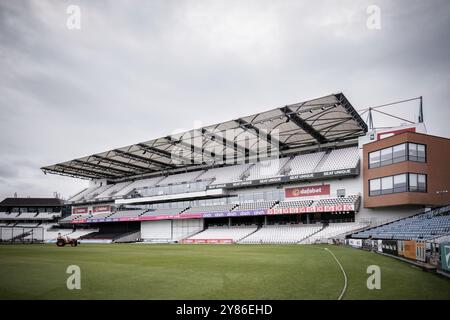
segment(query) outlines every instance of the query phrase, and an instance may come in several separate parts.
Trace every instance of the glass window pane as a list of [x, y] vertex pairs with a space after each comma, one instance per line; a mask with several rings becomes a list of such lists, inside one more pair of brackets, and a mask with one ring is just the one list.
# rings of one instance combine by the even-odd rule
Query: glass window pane
[[398, 175], [394, 176], [394, 192], [405, 192], [407, 191], [406, 174], [400, 174], [402, 175]]
[[393, 162], [395, 163], [399, 162], [406, 161], [406, 144], [402, 144], [393, 147]]
[[418, 159], [417, 160], [421, 162], [425, 162], [426, 158], [425, 145], [423, 145], [419, 144], [418, 146], [417, 144], [417, 155]]
[[369, 181], [369, 195], [379, 195], [381, 192], [381, 180], [379, 179], [373, 179]]
[[418, 186], [417, 181], [417, 174], [410, 173], [409, 176], [409, 190], [413, 192], [416, 191], [417, 191]]
[[393, 192], [393, 177], [391, 176], [389, 177], [383, 177], [381, 180], [382, 194], [388, 194]]
[[413, 143], [409, 143], [409, 160], [412, 161], [417, 161], [417, 144]]
[[379, 167], [380, 165], [380, 151], [376, 151], [369, 153], [369, 168]]
[[425, 193], [426, 189], [426, 176], [422, 174], [419, 174], [418, 177], [418, 187], [419, 191], [424, 191]]
[[381, 166], [392, 164], [392, 148], [381, 149]]

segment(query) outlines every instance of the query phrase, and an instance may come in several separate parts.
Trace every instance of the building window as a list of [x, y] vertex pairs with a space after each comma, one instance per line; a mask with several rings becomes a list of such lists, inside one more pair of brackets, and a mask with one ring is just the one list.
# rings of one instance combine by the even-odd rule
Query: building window
[[379, 178], [369, 180], [369, 196], [373, 196], [389, 194], [403, 192], [427, 192], [427, 178], [425, 174], [407, 173]]
[[405, 174], [401, 174], [393, 177], [394, 183], [394, 193], [399, 192], [406, 192], [407, 190], [407, 175]]
[[422, 174], [409, 173], [409, 191], [412, 192], [426, 192], [427, 188], [426, 187], [426, 175]]
[[373, 168], [381, 166], [380, 165], [380, 150], [369, 153], [369, 168]]
[[405, 161], [426, 162], [426, 146], [422, 144], [410, 143], [401, 144], [375, 151], [369, 153], [369, 168], [374, 168], [388, 165]]
[[369, 181], [369, 195], [372, 196], [380, 195], [381, 193], [381, 179], [373, 179]]
[[384, 149], [381, 150], [381, 157], [380, 166], [385, 166], [393, 163], [393, 160], [392, 147]]
[[381, 178], [381, 194], [388, 194], [393, 193], [393, 176], [388, 176], [390, 177], [385, 177]]
[[402, 144], [394, 146], [393, 147], [393, 163], [395, 163], [402, 162], [407, 160], [406, 149], [406, 144]]
[[423, 162], [427, 161], [426, 160], [426, 156], [425, 145], [413, 143], [409, 143], [408, 148], [408, 157], [410, 161]]

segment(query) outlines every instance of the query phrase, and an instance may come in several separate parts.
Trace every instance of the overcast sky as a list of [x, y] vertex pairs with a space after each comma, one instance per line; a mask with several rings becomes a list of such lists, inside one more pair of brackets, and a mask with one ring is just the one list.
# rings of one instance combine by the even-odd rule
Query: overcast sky
[[[206, 125], [329, 94], [342, 91], [357, 109], [423, 95], [428, 133], [450, 137], [450, 61], [449, 57], [450, 1], [434, 1], [297, 1], [213, 1], [18, 1], [0, 0], [0, 198], [11, 196], [16, 192], [20, 196], [51, 196], [55, 190], [66, 198], [87, 186], [88, 181], [43, 174], [40, 167], [166, 135], [176, 130]], [[67, 6], [79, 5], [81, 16], [81, 29], [67, 29]], [[413, 119], [418, 115], [418, 103], [414, 102], [385, 110]], [[381, 15], [381, 29], [368, 29], [368, 5], [378, 5]], [[376, 117], [376, 126], [392, 125], [389, 121]]]

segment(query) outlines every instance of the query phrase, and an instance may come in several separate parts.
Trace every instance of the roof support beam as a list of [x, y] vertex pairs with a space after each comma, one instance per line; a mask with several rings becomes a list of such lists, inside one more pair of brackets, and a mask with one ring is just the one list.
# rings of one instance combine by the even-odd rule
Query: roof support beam
[[339, 102], [346, 110], [351, 116], [358, 124], [363, 130], [365, 133], [369, 130], [367, 125], [361, 117], [360, 115], [353, 107], [344, 95], [343, 93], [339, 93], [334, 95]]
[[56, 170], [50, 169], [41, 168], [44, 174], [50, 173], [51, 174], [56, 174], [61, 176], [65, 176], [73, 178], [87, 179], [85, 180], [92, 179], [97, 179], [96, 177], [85, 175], [80, 174], [76, 174], [64, 173]]
[[261, 138], [265, 139], [268, 144], [271, 145], [278, 145], [278, 148], [281, 150], [289, 149], [289, 146], [287, 144], [283, 143], [274, 137], [269, 133], [260, 134], [260, 129], [252, 124], [244, 120], [239, 118], [240, 119], [233, 120], [238, 123], [241, 128], [245, 130], [250, 129], [254, 131], [259, 138]]
[[[193, 144], [188, 143], [182, 140], [178, 140], [171, 137], [172, 136], [167, 136], [166, 139], [168, 141], [175, 146], [181, 146], [189, 150], [193, 153], [200, 155], [202, 159], [202, 164], [207, 164], [204, 160], [205, 157], [208, 157], [210, 159], [215, 160], [215, 158], [205, 153], [203, 148], [201, 148]], [[191, 157], [190, 162], [192, 164], [196, 163], [194, 157]]]
[[287, 106], [284, 107], [280, 109], [285, 115], [288, 119], [294, 123], [303, 130], [310, 135], [321, 144], [328, 142], [326, 138], [317, 131], [304, 120], [295, 113]]
[[[132, 160], [134, 160], [150, 164], [155, 165], [160, 168], [164, 169], [177, 167], [169, 163], [165, 163], [157, 160], [144, 157], [127, 152], [120, 150], [114, 150], [113, 152], [122, 157]], [[145, 151], [149, 151], [143, 145], [139, 144], [138, 145], [141, 149]]]
[[76, 174], [80, 174], [91, 177], [97, 179], [106, 178], [113, 179], [118, 177], [107, 174], [103, 174], [85, 169], [75, 167], [68, 165], [63, 164], [59, 164], [55, 166], [61, 168], [61, 172], [65, 172], [68, 171], [69, 173]]
[[148, 168], [132, 164], [113, 159], [108, 158], [96, 155], [94, 155], [90, 157], [97, 159], [102, 162], [108, 163], [114, 165], [120, 166], [131, 169], [136, 170], [143, 172], [148, 171], [152, 172], [154, 171], [149, 168]]
[[[76, 159], [72, 161], [82, 166], [91, 167], [89, 168], [96, 169], [100, 169], [100, 171], [104, 171], [109, 172], [113, 174], [117, 174], [121, 175], [126, 174], [130, 174], [130, 172], [128, 171], [123, 170], [106, 166], [98, 164], [87, 162]], [[97, 173], [101, 174], [104, 172], [98, 172], [97, 170]]]
[[137, 145], [143, 150], [147, 150], [145, 151], [150, 152], [166, 158], [174, 160], [173, 159], [175, 158], [179, 160], [184, 163], [191, 163], [191, 159], [174, 154], [171, 153], [165, 150], [160, 149], [155, 147], [146, 145], [142, 143], [138, 144]]
[[209, 131], [204, 128], [201, 129], [202, 135], [207, 137], [211, 140], [214, 141], [221, 142], [224, 147], [232, 148], [233, 150], [238, 151], [242, 153], [247, 157], [251, 154], [255, 154], [255, 153], [247, 148], [240, 145], [237, 142], [228, 140], [225, 137], [215, 133]]

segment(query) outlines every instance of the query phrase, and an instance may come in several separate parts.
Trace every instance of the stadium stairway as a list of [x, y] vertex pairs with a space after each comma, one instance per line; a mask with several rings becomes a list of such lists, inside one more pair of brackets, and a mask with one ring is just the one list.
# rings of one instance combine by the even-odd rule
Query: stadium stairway
[[286, 176], [290, 174], [288, 173], [292, 170], [290, 166], [292, 161], [295, 157], [296, 156], [291, 156], [287, 162], [280, 168], [278, 173], [282, 176]]
[[324, 225], [322, 225], [322, 228], [315, 232], [311, 234], [297, 242], [297, 244], [299, 244], [303, 243], [308, 239], [312, 237], [316, 234], [324, 230], [327, 227]]
[[112, 241], [114, 243], [129, 243], [138, 242], [139, 238], [140, 240], [141, 232], [139, 231], [132, 231], [127, 233], [121, 234], [113, 238]]
[[182, 241], [189, 238], [194, 236], [206, 230], [204, 228], [200, 230], [192, 233], [193, 234], [189, 234], [189, 235], [184, 237], [180, 239]]
[[83, 189], [77, 193], [72, 196], [69, 197], [68, 200], [71, 201], [71, 199], [77, 198], [79, 196], [83, 193], [87, 191], [88, 188], [85, 188]]
[[253, 163], [240, 175], [239, 180], [244, 181], [250, 176], [250, 172], [251, 168], [255, 166], [257, 164]]
[[32, 231], [30, 230], [28, 230], [24, 232], [23, 233], [13, 237], [8, 241], [14, 242], [18, 240], [21, 240], [28, 236], [32, 234]]
[[263, 227], [259, 226], [258, 226], [256, 230], [245, 236], [235, 242], [236, 243], [241, 243], [239, 242], [247, 238], [248, 237], [249, 237], [260, 230]]
[[318, 169], [319, 168], [323, 167], [322, 166], [327, 160], [332, 151], [333, 150], [327, 150], [323, 156], [317, 164], [312, 171], [312, 172], [316, 172]]

